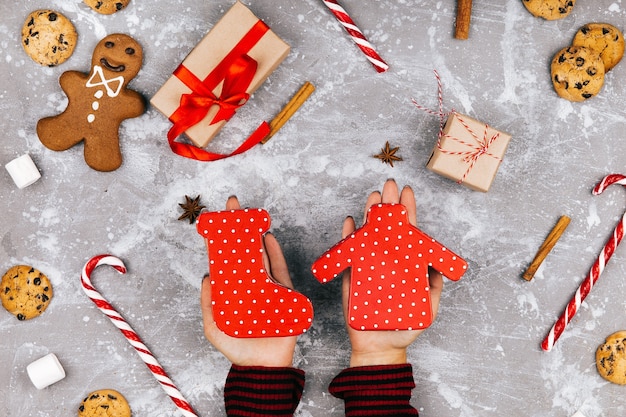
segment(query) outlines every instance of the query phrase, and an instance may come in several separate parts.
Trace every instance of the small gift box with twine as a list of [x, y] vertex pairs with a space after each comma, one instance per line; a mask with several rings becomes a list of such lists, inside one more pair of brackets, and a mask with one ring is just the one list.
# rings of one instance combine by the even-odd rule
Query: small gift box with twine
[[452, 110], [444, 112], [443, 107], [443, 92], [441, 79], [436, 69], [434, 72], [438, 87], [438, 110], [432, 110], [419, 104], [413, 99], [413, 103], [418, 109], [439, 117], [440, 125], [437, 142], [427, 164], [427, 169], [447, 178], [454, 180], [473, 190], [484, 192], [488, 191], [493, 181], [501, 163], [511, 137], [509, 134], [497, 130], [484, 123]]
[[455, 112], [451, 112], [440, 134], [436, 145], [427, 164], [428, 169], [438, 174], [455, 181], [471, 189], [483, 192], [488, 191], [495, 177], [511, 138], [509, 134], [497, 130], [473, 118]]

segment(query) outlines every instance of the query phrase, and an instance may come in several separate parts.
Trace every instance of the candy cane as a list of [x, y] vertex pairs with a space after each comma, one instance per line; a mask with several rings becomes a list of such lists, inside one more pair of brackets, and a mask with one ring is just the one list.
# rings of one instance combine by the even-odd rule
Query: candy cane
[[[587, 276], [577, 290], [575, 294], [568, 304], [565, 309], [541, 344], [542, 349], [546, 351], [550, 351], [566, 327], [578, 310], [582, 302], [587, 296], [603, 271], [607, 263], [624, 236], [624, 227], [626, 223], [626, 211], [617, 225], [612, 236], [607, 242], [592, 267]], [[606, 176], [593, 190], [594, 195], [600, 194], [609, 186], [616, 183], [626, 186], [626, 176], [619, 174], [612, 174]]]
[[123, 262], [118, 258], [111, 255], [99, 255], [90, 259], [85, 265], [81, 274], [81, 282], [84, 290], [87, 295], [96, 305], [124, 335], [129, 343], [134, 347], [136, 351], [165, 391], [185, 417], [198, 417], [193, 410], [191, 406], [176, 387], [163, 368], [151, 352], [143, 343], [138, 335], [128, 324], [125, 320], [102, 296], [91, 283], [90, 276], [93, 270], [100, 265], [109, 265], [122, 274], [126, 273], [126, 268]]
[[373, 65], [377, 72], [385, 72], [389, 67], [387, 63], [381, 58], [372, 45], [366, 38], [360, 29], [356, 25], [352, 19], [343, 8], [336, 0], [323, 0], [324, 4], [326, 5], [349, 34], [351, 38], [366, 56], [366, 57]]

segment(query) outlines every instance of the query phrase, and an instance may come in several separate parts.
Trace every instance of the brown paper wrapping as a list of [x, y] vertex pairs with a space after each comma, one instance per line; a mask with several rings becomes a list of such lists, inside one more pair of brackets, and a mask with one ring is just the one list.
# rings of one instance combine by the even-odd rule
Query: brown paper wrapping
[[[464, 115], [456, 113], [451, 113], [448, 118], [444, 127], [442, 136], [439, 142], [435, 147], [427, 164], [428, 169], [440, 175], [458, 182], [471, 189], [483, 192], [488, 191], [495, 177], [511, 138], [509, 134], [497, 130], [479, 121]], [[489, 144], [484, 153], [479, 155], [473, 164], [470, 160], [473, 155], [478, 155], [482, 140]], [[498, 133], [497, 139], [490, 142], [491, 138]], [[478, 139], [473, 136], [470, 131], [474, 132]]]
[[[196, 75], [202, 81], [232, 49], [237, 43], [259, 19], [245, 6], [237, 1], [232, 7], [214, 26], [183, 61], [183, 65]], [[270, 29], [247, 54], [258, 62], [257, 70], [246, 92], [252, 94], [268, 77], [288, 55], [290, 47], [274, 33]], [[150, 100], [151, 104], [168, 118], [177, 110], [182, 94], [188, 94], [192, 91], [175, 76], [171, 76]], [[217, 134], [227, 121], [222, 121], [210, 124], [218, 110], [218, 106], [212, 106], [205, 118], [200, 122], [184, 132], [193, 144], [199, 147], [205, 147]], [[221, 84], [213, 91], [217, 96], [221, 93]]]

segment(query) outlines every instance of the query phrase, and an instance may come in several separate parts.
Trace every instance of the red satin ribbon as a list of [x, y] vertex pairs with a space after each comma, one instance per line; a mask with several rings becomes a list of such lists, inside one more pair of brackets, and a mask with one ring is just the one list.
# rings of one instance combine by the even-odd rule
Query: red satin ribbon
[[238, 148], [229, 154], [221, 154], [209, 152], [201, 148], [188, 144], [174, 141], [170, 141], [170, 146], [173, 152], [184, 157], [201, 161], [214, 161], [226, 158], [240, 154], [250, 149], [262, 141], [270, 132], [270, 127], [268, 123], [264, 121]]
[[178, 108], [169, 118], [174, 124], [168, 133], [168, 139], [174, 139], [188, 129], [203, 120], [213, 105], [219, 106], [218, 112], [210, 122], [212, 124], [229, 119], [235, 114], [236, 110], [248, 100], [249, 95], [246, 91], [257, 69], [257, 62], [246, 55], [236, 58], [225, 77], [222, 91], [219, 97], [189, 70], [181, 64], [173, 74], [193, 91], [189, 94], [182, 94]]
[[[212, 71], [203, 81], [197, 77], [182, 64], [174, 71], [174, 75], [178, 78], [190, 89], [192, 93], [182, 95], [179, 107], [169, 118], [174, 124], [168, 133], [168, 141], [173, 152], [181, 156], [202, 161], [211, 161], [222, 159], [242, 153], [254, 146], [266, 137], [269, 132], [269, 125], [264, 121], [246, 140], [243, 144], [230, 154], [218, 154], [209, 152], [190, 144], [180, 143], [175, 141], [184, 131], [203, 120], [213, 105], [219, 106], [218, 112], [211, 121], [210, 124], [230, 119], [241, 105], [245, 104], [249, 97], [247, 90], [257, 70], [257, 62], [246, 54], [264, 35], [269, 29], [268, 25], [259, 20]], [[216, 96], [213, 91], [223, 79], [223, 84], [220, 96]]]

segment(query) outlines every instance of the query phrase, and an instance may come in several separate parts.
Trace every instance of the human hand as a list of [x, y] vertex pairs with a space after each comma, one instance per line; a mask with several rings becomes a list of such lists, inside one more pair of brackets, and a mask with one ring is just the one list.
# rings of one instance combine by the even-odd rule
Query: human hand
[[[350, 367], [359, 366], [401, 364], [407, 362], [406, 349], [424, 330], [388, 331], [366, 331], [356, 330], [350, 326], [346, 325], [352, 348]], [[400, 193], [395, 180], [386, 180], [381, 193], [377, 191], [370, 194], [366, 201], [365, 210], [366, 216], [370, 206], [381, 203], [400, 203], [406, 207], [410, 224], [417, 226], [416, 202], [412, 188], [405, 186]], [[430, 293], [434, 320], [437, 314], [441, 292], [443, 287], [443, 275], [429, 267], [429, 279]], [[346, 271], [343, 276], [342, 289], [342, 295], [344, 318], [348, 324], [348, 303], [350, 292], [350, 272]], [[342, 230], [342, 239], [357, 230], [353, 217], [348, 217], [344, 222]]]
[[[218, 328], [214, 320], [212, 304], [210, 279], [203, 279], [201, 290], [201, 297], [200, 301], [203, 319], [205, 337], [228, 359], [235, 365], [246, 366], [291, 367], [297, 336], [257, 338], [236, 338], [227, 335]], [[268, 233], [263, 236], [264, 250], [263, 257], [265, 268], [269, 273], [271, 278], [286, 287], [293, 288], [293, 286], [282, 250], [274, 236]], [[234, 196], [227, 199], [226, 210], [237, 210], [241, 208], [238, 199]]]

